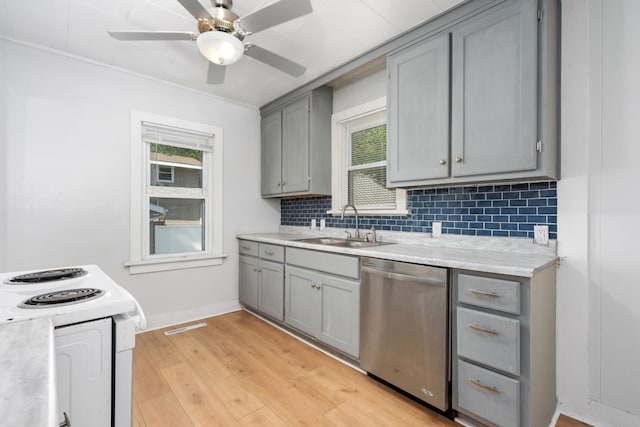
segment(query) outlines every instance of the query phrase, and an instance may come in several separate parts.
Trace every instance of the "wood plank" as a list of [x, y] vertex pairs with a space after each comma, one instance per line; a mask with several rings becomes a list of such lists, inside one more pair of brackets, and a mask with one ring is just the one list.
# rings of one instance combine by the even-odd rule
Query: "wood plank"
[[198, 372], [204, 382], [209, 388], [234, 416], [238, 420], [264, 406], [264, 405], [256, 396], [248, 392], [241, 383], [226, 367], [219, 359], [209, 352], [206, 346], [198, 340], [196, 335], [190, 331], [175, 335], [175, 344], [183, 354], [190, 366]]
[[569, 417], [561, 413], [556, 423], [556, 427], [591, 427], [591, 425], [582, 422]]
[[153, 346], [141, 346], [137, 345], [134, 351], [134, 369], [133, 392], [136, 399], [139, 403], [171, 392], [170, 388], [150, 358], [154, 350]]
[[[137, 335], [137, 345], [143, 348], [148, 347], [154, 348], [152, 352], [148, 352], [149, 357], [156, 367], [156, 368], [160, 369], [183, 362], [184, 358], [175, 346], [171, 342], [169, 338], [163, 334], [162, 330], [149, 331], [150, 332]], [[164, 330], [173, 329], [174, 328], [168, 328]]]
[[146, 427], [146, 424], [142, 415], [137, 399], [133, 398], [132, 407], [132, 426], [135, 427]]
[[241, 425], [244, 427], [288, 427], [275, 413], [265, 406], [243, 417], [239, 420]]
[[188, 416], [174, 394], [172, 393], [167, 393], [140, 403], [140, 411], [147, 426], [162, 427], [173, 427], [177, 426], [186, 427], [193, 426]]
[[160, 370], [172, 389], [174, 394], [184, 409], [188, 416], [194, 426], [238, 426], [239, 424], [233, 415], [229, 412], [225, 406], [214, 394], [201, 379], [197, 371], [193, 369], [186, 363], [180, 363]]

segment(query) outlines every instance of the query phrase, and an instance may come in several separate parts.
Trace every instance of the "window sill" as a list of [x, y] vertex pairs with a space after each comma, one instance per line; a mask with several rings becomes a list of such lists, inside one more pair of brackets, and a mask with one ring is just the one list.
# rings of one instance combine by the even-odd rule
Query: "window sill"
[[211, 254], [206, 256], [172, 257], [145, 260], [127, 261], [123, 264], [129, 268], [130, 274], [141, 274], [154, 272], [211, 266], [217, 265], [221, 265], [223, 261], [228, 255], [226, 254]]
[[[405, 216], [410, 215], [411, 211], [407, 209], [401, 210], [386, 210], [364, 209], [358, 209], [358, 216]], [[330, 210], [325, 213], [335, 216], [342, 215], [342, 210]], [[353, 216], [355, 215], [352, 209], [350, 209], [343, 213], [346, 216]]]

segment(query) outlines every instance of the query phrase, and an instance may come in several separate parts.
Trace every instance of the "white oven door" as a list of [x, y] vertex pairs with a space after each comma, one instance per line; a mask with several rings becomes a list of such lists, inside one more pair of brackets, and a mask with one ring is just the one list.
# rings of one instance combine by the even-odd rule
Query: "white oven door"
[[108, 318], [55, 328], [56, 374], [58, 413], [58, 421], [62, 424], [66, 412], [71, 426], [110, 427], [111, 423], [112, 357], [112, 318]]

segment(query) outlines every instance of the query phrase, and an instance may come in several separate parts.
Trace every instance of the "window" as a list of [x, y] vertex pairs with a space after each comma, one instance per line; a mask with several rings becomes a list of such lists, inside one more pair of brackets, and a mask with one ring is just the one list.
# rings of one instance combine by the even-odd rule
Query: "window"
[[222, 130], [218, 127], [133, 111], [131, 126], [131, 168], [132, 172], [131, 211], [131, 257], [128, 263], [131, 274], [220, 264], [224, 256], [222, 252]]
[[154, 165], [152, 161], [152, 167], [156, 166], [155, 167], [155, 176], [157, 182], [166, 183], [174, 183], [174, 167], [170, 166], [164, 166], [160, 164]]
[[341, 213], [344, 206], [349, 203], [356, 206], [360, 214], [373, 215], [406, 215], [406, 189], [387, 189], [386, 133], [386, 98], [381, 98], [332, 115], [332, 208], [330, 213], [335, 214]]

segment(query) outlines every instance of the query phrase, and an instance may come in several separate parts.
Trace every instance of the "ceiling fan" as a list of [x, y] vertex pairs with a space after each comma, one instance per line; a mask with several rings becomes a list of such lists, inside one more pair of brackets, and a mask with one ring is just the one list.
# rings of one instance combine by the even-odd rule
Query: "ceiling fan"
[[311, 0], [281, 0], [241, 18], [231, 10], [233, 0], [211, 0], [212, 8], [205, 9], [198, 0], [176, 0], [197, 19], [199, 34], [187, 31], [107, 31], [111, 36], [119, 40], [130, 41], [161, 40], [187, 40], [196, 41], [200, 52], [210, 61], [207, 77], [207, 84], [218, 84], [224, 81], [226, 66], [237, 62], [243, 55], [247, 55], [272, 67], [296, 77], [306, 72], [303, 66], [268, 50], [252, 44], [243, 42], [247, 36], [312, 12]]

